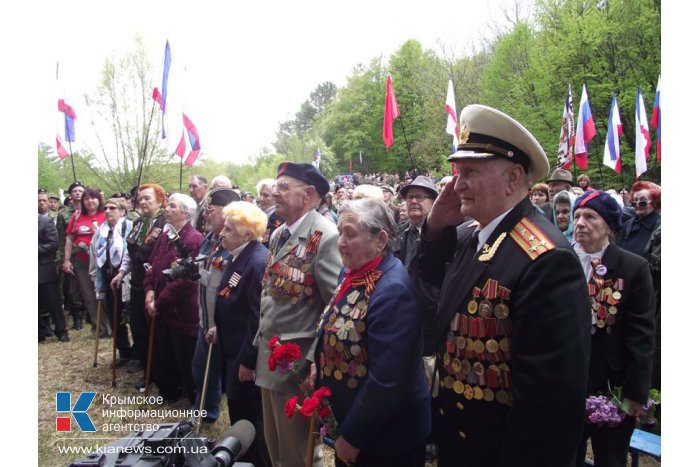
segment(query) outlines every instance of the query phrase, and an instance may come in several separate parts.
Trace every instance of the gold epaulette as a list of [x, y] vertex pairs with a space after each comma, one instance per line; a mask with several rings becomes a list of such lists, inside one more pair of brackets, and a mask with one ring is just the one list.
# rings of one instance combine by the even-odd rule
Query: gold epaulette
[[550, 250], [555, 248], [553, 243], [529, 218], [523, 218], [514, 228], [509, 234], [520, 248], [529, 256], [531, 260], [534, 260], [542, 254]]

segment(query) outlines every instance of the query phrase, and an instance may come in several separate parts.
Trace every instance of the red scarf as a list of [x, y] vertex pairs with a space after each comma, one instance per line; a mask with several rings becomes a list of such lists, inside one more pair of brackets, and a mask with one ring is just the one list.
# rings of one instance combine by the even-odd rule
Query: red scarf
[[367, 262], [365, 265], [358, 269], [349, 271], [344, 278], [333, 302], [333, 305], [337, 303], [349, 292], [351, 288], [363, 285], [366, 287], [367, 294], [371, 294], [374, 290], [375, 284], [379, 279], [381, 275], [381, 271], [376, 270], [376, 269], [384, 257], [384, 255], [380, 255]]

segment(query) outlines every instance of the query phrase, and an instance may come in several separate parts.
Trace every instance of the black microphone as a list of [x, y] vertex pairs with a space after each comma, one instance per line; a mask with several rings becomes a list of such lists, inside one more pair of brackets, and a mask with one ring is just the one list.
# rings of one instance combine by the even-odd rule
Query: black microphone
[[238, 459], [247, 452], [254, 440], [256, 433], [254, 425], [248, 420], [243, 419], [238, 421], [227, 430], [220, 438], [216, 446], [212, 449], [211, 453], [221, 467], [229, 467]]

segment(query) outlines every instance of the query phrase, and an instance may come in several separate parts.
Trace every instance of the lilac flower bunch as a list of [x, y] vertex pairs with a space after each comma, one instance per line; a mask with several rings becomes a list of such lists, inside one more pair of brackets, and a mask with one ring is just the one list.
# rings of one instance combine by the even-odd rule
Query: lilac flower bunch
[[600, 395], [598, 396], [589, 396], [586, 400], [585, 408], [587, 423], [594, 424], [600, 427], [604, 426], [613, 427], [618, 425], [623, 419], [624, 415], [619, 409], [617, 404], [608, 396]]

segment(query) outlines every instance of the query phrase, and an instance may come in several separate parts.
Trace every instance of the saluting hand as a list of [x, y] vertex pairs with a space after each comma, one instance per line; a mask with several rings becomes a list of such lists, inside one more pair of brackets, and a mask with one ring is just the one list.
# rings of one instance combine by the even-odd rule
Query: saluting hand
[[461, 224], [464, 220], [464, 216], [460, 213], [461, 204], [459, 196], [454, 188], [457, 178], [456, 174], [445, 186], [438, 196], [434, 203], [426, 221], [429, 225], [428, 230], [429, 237], [435, 240], [445, 228]]

